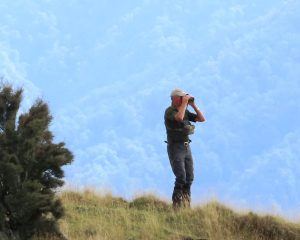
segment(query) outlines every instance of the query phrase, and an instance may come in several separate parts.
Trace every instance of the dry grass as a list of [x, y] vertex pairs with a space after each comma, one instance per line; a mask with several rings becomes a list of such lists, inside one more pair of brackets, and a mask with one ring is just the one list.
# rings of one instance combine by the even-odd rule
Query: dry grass
[[251, 212], [243, 214], [237, 213], [226, 207], [216, 202], [211, 202], [205, 205], [196, 207], [191, 209], [183, 209], [174, 213], [170, 204], [152, 195], [146, 195], [135, 198], [132, 202], [128, 202], [121, 198], [115, 197], [109, 194], [103, 195], [96, 194], [91, 191], [78, 192], [66, 191], [60, 195], [66, 209], [66, 216], [60, 222], [60, 226], [63, 233], [70, 240], [102, 240], [110, 239], [117, 240], [125, 239], [129, 240], [140, 239], [146, 240], [155, 239], [185, 240], [190, 239], [231, 240], [269, 240], [273, 239], [284, 240], [300, 240], [300, 224], [290, 223], [279, 217], [264, 215], [260, 216]]

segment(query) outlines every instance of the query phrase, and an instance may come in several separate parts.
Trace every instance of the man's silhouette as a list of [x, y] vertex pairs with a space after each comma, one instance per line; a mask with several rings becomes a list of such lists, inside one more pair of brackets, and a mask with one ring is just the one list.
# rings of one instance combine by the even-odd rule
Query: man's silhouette
[[[172, 104], [165, 111], [164, 117], [167, 135], [167, 149], [170, 162], [173, 172], [176, 178], [173, 193], [172, 195], [173, 207], [176, 208], [183, 206], [190, 206], [191, 196], [191, 187], [194, 177], [193, 160], [190, 145], [191, 140], [189, 139], [189, 135], [194, 133], [194, 126], [189, 122], [204, 122], [205, 120], [204, 116], [196, 105], [193, 97], [189, 95], [180, 89], [174, 89], [171, 93]], [[195, 110], [196, 114], [187, 110], [188, 104]]]

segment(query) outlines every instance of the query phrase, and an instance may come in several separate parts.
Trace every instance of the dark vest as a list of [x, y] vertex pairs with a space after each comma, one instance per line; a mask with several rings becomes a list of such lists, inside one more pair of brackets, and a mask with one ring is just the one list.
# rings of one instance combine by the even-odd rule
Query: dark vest
[[182, 142], [189, 141], [189, 136], [184, 129], [185, 124], [190, 124], [188, 114], [188, 110], [186, 109], [184, 118], [182, 122], [179, 122], [174, 119], [174, 116], [178, 111], [175, 107], [171, 106], [166, 109], [164, 117], [164, 121], [166, 129], [167, 137], [168, 142]]

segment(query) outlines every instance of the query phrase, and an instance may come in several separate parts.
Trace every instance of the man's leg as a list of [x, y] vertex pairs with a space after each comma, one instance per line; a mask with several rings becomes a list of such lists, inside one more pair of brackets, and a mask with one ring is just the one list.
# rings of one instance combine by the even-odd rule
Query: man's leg
[[186, 149], [185, 162], [186, 180], [186, 182], [184, 186], [183, 187], [183, 197], [184, 205], [188, 207], [190, 207], [191, 197], [191, 186], [194, 179], [194, 172], [193, 163], [193, 159], [190, 147], [189, 145]]
[[172, 169], [173, 172], [176, 178], [175, 180], [175, 184], [172, 196], [173, 205], [174, 209], [182, 206], [183, 197], [182, 192], [184, 187], [186, 183], [185, 161], [185, 152], [184, 148], [185, 147], [180, 144], [172, 144], [168, 145], [168, 153], [170, 162]]

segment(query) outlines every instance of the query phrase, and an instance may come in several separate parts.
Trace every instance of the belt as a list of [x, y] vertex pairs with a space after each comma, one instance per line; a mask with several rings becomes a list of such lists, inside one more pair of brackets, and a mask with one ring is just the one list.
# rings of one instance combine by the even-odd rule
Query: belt
[[167, 142], [169, 141], [163, 141], [168, 144], [177, 143], [182, 143], [184, 146], [188, 146], [191, 141], [192, 140], [187, 140], [189, 141], [183, 141], [185, 142], [179, 141], [171, 141]]

